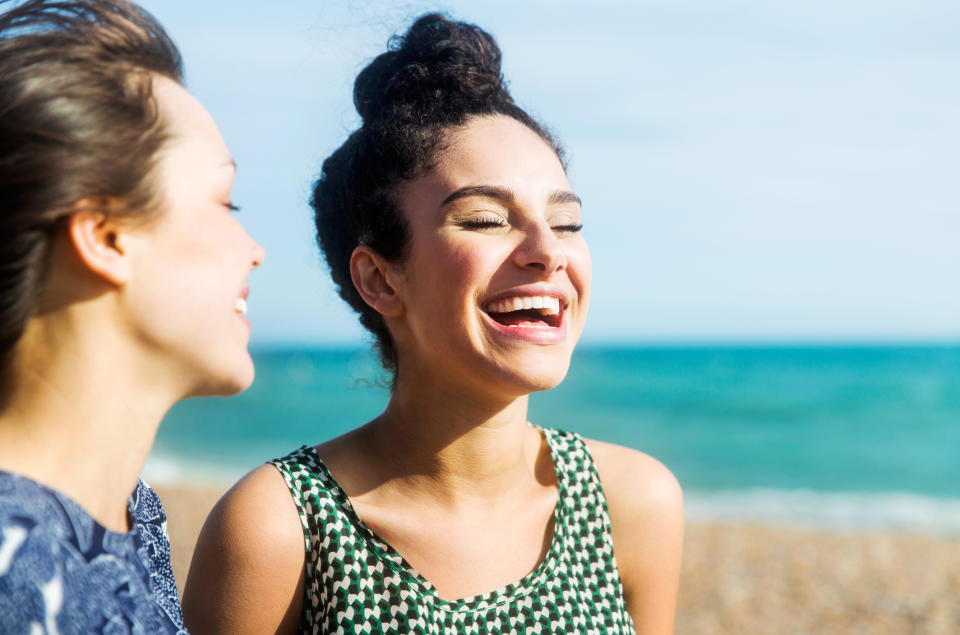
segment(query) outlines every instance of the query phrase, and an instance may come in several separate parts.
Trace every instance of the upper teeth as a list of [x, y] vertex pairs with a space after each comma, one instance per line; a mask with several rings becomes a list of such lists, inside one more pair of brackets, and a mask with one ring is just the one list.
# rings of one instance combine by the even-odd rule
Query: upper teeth
[[235, 301], [235, 310], [238, 314], [242, 315], [246, 315], [247, 311], [247, 301], [243, 298], [237, 298]]
[[493, 313], [505, 313], [513, 311], [532, 309], [539, 309], [543, 315], [552, 315], [560, 312], [560, 302], [559, 298], [548, 296], [524, 296], [518, 297], [506, 298], [489, 303], [486, 308], [487, 311]]

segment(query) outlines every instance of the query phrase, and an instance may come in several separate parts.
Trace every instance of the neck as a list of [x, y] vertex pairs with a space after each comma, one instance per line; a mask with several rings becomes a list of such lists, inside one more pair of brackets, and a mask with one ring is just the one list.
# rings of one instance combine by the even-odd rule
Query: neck
[[435, 496], [453, 504], [461, 497], [492, 499], [500, 496], [525, 475], [529, 476], [539, 448], [538, 435], [532, 434], [527, 423], [527, 395], [498, 401], [476, 399], [476, 392], [447, 385], [443, 382], [420, 376], [411, 381], [404, 381], [401, 375], [386, 411], [366, 428], [366, 444], [396, 473], [404, 474], [409, 484], [421, 488], [425, 486]]
[[161, 420], [176, 398], [151, 378], [139, 356], [111, 328], [102, 328], [95, 333], [81, 327], [90, 320], [71, 320], [62, 316], [32, 319], [15, 352], [8, 390], [0, 409], [0, 468], [26, 476], [69, 496], [109, 530], [126, 531], [129, 526], [127, 507]]

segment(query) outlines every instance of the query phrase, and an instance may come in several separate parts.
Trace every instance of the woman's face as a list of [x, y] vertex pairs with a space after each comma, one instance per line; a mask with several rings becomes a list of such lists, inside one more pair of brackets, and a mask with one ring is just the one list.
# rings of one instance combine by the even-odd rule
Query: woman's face
[[253, 365], [247, 350], [250, 326], [246, 319], [247, 275], [265, 258], [262, 248], [248, 236], [232, 212], [231, 190], [236, 166], [213, 120], [200, 103], [175, 82], [162, 78], [154, 79], [154, 93], [161, 115], [167, 123], [170, 138], [160, 155], [155, 174], [163, 203], [156, 219], [131, 233], [129, 239], [136, 243], [133, 279], [125, 288], [137, 337], [159, 358], [158, 371], [171, 373], [171, 381], [182, 381], [185, 394], [232, 394], [249, 386], [253, 379]]
[[405, 311], [396, 330], [401, 381], [406, 368], [429, 368], [439, 376], [466, 385], [473, 391], [513, 397], [556, 386], [564, 377], [587, 313], [591, 265], [587, 246], [580, 232], [581, 206], [553, 149], [531, 130], [508, 116], [477, 117], [452, 134], [433, 171], [408, 183], [400, 192], [401, 207], [409, 222], [411, 241], [408, 258], [398, 268], [398, 290]]

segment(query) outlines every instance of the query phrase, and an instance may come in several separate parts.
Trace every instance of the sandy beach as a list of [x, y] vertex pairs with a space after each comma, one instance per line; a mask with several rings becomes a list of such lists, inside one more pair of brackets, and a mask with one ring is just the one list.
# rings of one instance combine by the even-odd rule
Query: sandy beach
[[[743, 525], [691, 524], [687, 528], [676, 632], [680, 635], [770, 634], [865, 635], [955, 635], [960, 632], [960, 537], [903, 532], [832, 532], [817, 530]], [[205, 516], [226, 488], [174, 488], [157, 488], [167, 511], [174, 571], [181, 589], [187, 573], [193, 548]]]

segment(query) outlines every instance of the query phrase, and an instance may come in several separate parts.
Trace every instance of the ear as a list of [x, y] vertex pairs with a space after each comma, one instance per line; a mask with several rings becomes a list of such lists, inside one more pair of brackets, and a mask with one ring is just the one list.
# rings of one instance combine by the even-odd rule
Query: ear
[[80, 261], [91, 271], [111, 283], [120, 286], [129, 281], [131, 274], [131, 265], [124, 248], [126, 234], [124, 228], [103, 211], [107, 207], [103, 201], [90, 201], [85, 199], [76, 203], [75, 210], [68, 219], [68, 232], [69, 239]]
[[403, 304], [394, 287], [391, 283], [390, 266], [377, 252], [366, 246], [359, 246], [353, 250], [350, 262], [351, 277], [355, 287], [365, 302], [382, 315], [389, 317], [397, 317], [403, 314]]

